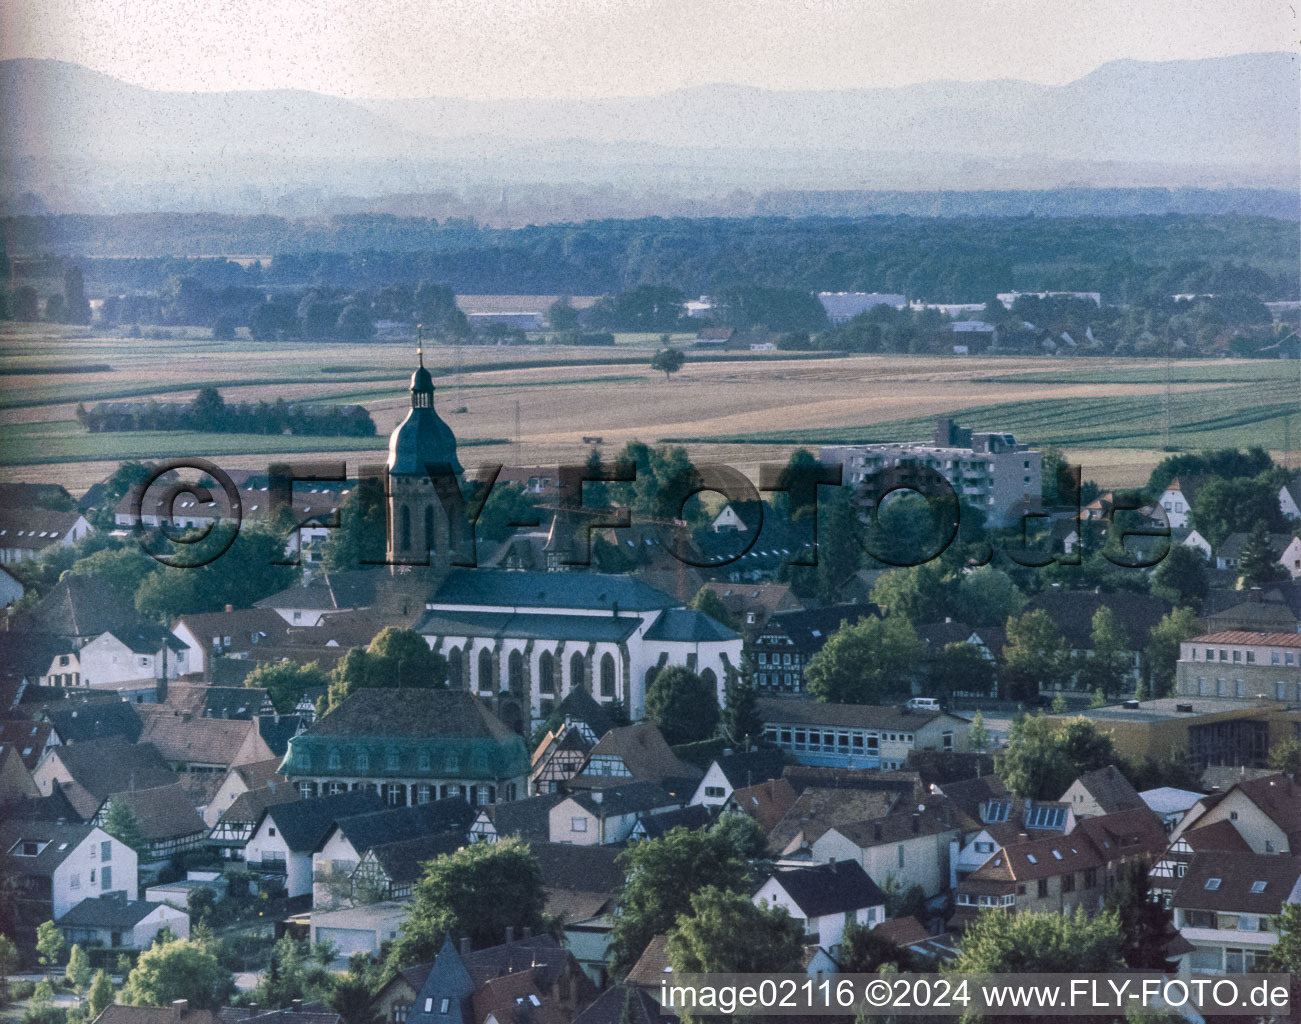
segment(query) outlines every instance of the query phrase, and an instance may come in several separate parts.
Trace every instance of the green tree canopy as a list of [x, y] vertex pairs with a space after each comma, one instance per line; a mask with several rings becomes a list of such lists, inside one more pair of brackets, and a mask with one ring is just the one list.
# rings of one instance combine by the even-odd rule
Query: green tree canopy
[[734, 630], [739, 630], [739, 625], [728, 610], [721, 597], [713, 590], [707, 586], [702, 586], [692, 599], [688, 607], [707, 615], [716, 621]]
[[192, 940], [178, 940], [154, 945], [141, 954], [123, 989], [123, 1001], [128, 1005], [169, 1007], [175, 1000], [184, 999], [195, 1009], [212, 1009], [223, 1005], [235, 990], [232, 975], [220, 963], [216, 955], [203, 944]]
[[264, 688], [278, 711], [283, 714], [291, 713], [305, 692], [309, 690], [323, 690], [329, 687], [332, 675], [315, 661], [304, 665], [293, 662], [261, 662], [246, 676], [244, 685], [249, 688]]
[[686, 362], [686, 358], [682, 351], [665, 346], [654, 354], [650, 363], [652, 369], [664, 373], [667, 381], [676, 372], [680, 370]]
[[1105, 908], [1116, 914], [1123, 941], [1122, 956], [1130, 969], [1169, 972], [1174, 970], [1174, 964], [1166, 958], [1166, 951], [1171, 940], [1178, 935], [1170, 909], [1158, 900], [1153, 900], [1149, 882], [1150, 865], [1145, 859], [1130, 860], [1122, 866], [1115, 886], [1106, 895]]
[[1179, 607], [1199, 608], [1208, 593], [1207, 562], [1200, 551], [1184, 544], [1173, 544], [1152, 575], [1152, 593], [1164, 597]]
[[108, 971], [102, 969], [95, 972], [87, 998], [91, 1019], [96, 1018], [105, 1009], [115, 1001], [116, 993], [111, 977]]
[[127, 804], [110, 799], [109, 805], [102, 828], [109, 834], [139, 854], [147, 850], [148, 842], [132, 809]]
[[1153, 694], [1158, 696], [1173, 692], [1181, 643], [1201, 632], [1197, 617], [1191, 608], [1179, 607], [1166, 614], [1149, 632], [1149, 641], [1145, 649], [1144, 655], [1149, 675], [1153, 684]]
[[1002, 654], [1002, 680], [1012, 698], [1024, 700], [1037, 696], [1040, 687], [1053, 688], [1063, 682], [1069, 669], [1068, 651], [1064, 637], [1045, 611], [1039, 609], [1008, 618], [1006, 642]]
[[1110, 606], [1103, 605], [1094, 613], [1091, 624], [1092, 651], [1082, 656], [1077, 663], [1077, 686], [1092, 691], [1100, 691], [1105, 695], [1113, 695], [1120, 692], [1129, 676], [1130, 671], [1129, 640]]
[[39, 963], [48, 969], [58, 966], [62, 961], [66, 948], [66, 943], [62, 933], [53, 921], [46, 921], [39, 925], [36, 934], [36, 946]]
[[931, 655], [926, 664], [926, 693], [931, 696], [946, 697], [954, 690], [988, 693], [992, 691], [995, 681], [995, 665], [977, 645], [959, 641], [946, 644]]
[[1101, 768], [1117, 760], [1110, 738], [1098, 732], [1093, 723], [1082, 717], [1067, 719], [1021, 715], [1013, 721], [1006, 750], [997, 758], [997, 772], [1009, 789], [1017, 796], [1043, 800], [1057, 800], [1080, 774]]
[[68, 962], [65, 971], [65, 978], [79, 996], [87, 990], [92, 978], [92, 970], [89, 956], [79, 944], [74, 944], [70, 950]]
[[675, 927], [668, 934], [667, 955], [675, 973], [795, 973], [801, 969], [804, 936], [802, 923], [791, 918], [784, 908], [755, 905], [745, 893], [709, 886], [692, 893], [688, 912], [679, 917]]
[[753, 832], [748, 837], [735, 827], [722, 828], [720, 824], [705, 830], [672, 829], [665, 837], [638, 842], [621, 853], [618, 861], [627, 878], [618, 898], [610, 946], [613, 972], [620, 977], [632, 967], [653, 936], [670, 931], [680, 915], [690, 911], [690, 896], [710, 886], [747, 895], [755, 878], [754, 863], [737, 844], [752, 846]]
[[428, 862], [415, 886], [411, 912], [402, 925], [388, 958], [393, 968], [433, 960], [445, 936], [468, 937], [476, 949], [503, 942], [508, 926], [520, 933], [526, 927], [542, 933], [548, 926], [541, 870], [528, 845], [512, 838], [495, 843], [476, 843]]
[[655, 722], [670, 744], [687, 743], [709, 738], [715, 733], [721, 716], [715, 687], [684, 666], [670, 665], [657, 672], [646, 693], [645, 704], [646, 716]]
[[950, 967], [957, 973], [1107, 973], [1123, 967], [1123, 938], [1116, 914], [1104, 913], [1091, 917], [1081, 908], [1070, 914], [1028, 912], [1012, 914], [994, 911], [983, 912], [965, 928], [960, 955]]
[[1288, 579], [1288, 572], [1278, 560], [1280, 552], [1274, 548], [1265, 522], [1258, 520], [1251, 528], [1242, 549], [1239, 562], [1240, 578], [1239, 585], [1246, 588], [1263, 586], [1268, 583]]
[[962, 576], [958, 583], [956, 601], [956, 615], [960, 621], [979, 626], [1002, 625], [1010, 617], [1021, 612], [1027, 598], [1009, 574], [988, 564]]
[[919, 565], [887, 571], [874, 584], [871, 591], [871, 601], [892, 617], [903, 617], [915, 626], [941, 621], [954, 612], [955, 583], [937, 562], [931, 561]]
[[1245, 479], [1213, 479], [1204, 484], [1197, 493], [1193, 503], [1190, 524], [1217, 549], [1232, 532], [1249, 532], [1258, 524], [1262, 524], [1266, 530], [1283, 526], [1277, 498], [1278, 486], [1264, 478]]
[[819, 700], [831, 703], [875, 704], [883, 702], [906, 687], [909, 676], [921, 659], [924, 649], [908, 619], [891, 616], [884, 619], [868, 617], [854, 624], [844, 624], [831, 634], [824, 646], [808, 663], [804, 673], [808, 691]]

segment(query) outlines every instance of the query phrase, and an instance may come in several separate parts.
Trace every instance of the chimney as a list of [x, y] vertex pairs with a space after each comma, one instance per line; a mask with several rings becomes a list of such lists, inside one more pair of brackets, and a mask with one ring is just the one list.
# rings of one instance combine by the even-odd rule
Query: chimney
[[509, 944], [513, 943], [515, 936], [515, 927], [507, 925], [505, 929], [505, 943]]
[[595, 789], [591, 791], [591, 799], [597, 804], [601, 804], [603, 801], [603, 792], [599, 789]]
[[224, 609], [226, 613], [230, 613], [234, 610], [232, 604], [227, 603]]
[[532, 930], [531, 926], [522, 926], [522, 936], [524, 939], [528, 939], [532, 937]]
[[178, 999], [172, 1001], [171, 1005], [173, 1009], [179, 1013], [185, 1013], [188, 1009], [188, 999]]
[[297, 1013], [302, 1011], [303, 1002], [301, 998], [296, 998], [291, 1000], [291, 1004], [290, 1011]]
[[468, 955], [471, 951], [471, 946], [469, 937], [462, 937], [460, 940], [460, 954], [463, 956]]

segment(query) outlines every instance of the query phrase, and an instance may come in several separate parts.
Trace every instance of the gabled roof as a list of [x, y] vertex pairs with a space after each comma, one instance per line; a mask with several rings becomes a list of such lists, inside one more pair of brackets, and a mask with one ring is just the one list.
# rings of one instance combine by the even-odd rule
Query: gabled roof
[[1126, 636], [1131, 650], [1144, 650], [1149, 642], [1149, 632], [1173, 607], [1169, 600], [1153, 595], [1128, 592], [1100, 593], [1089, 590], [1046, 589], [1027, 601], [1026, 611], [1042, 610], [1048, 615], [1073, 650], [1092, 650], [1092, 620], [1095, 613], [1103, 607], [1109, 608]]
[[382, 802], [377, 792], [366, 788], [338, 794], [271, 805], [264, 811], [264, 818], [270, 818], [279, 831], [289, 849], [296, 853], [313, 853], [320, 847], [339, 818], [380, 809]]
[[777, 778], [753, 786], [736, 789], [732, 794], [731, 801], [739, 811], [753, 818], [765, 833], [770, 832], [782, 819], [797, 798], [796, 791], [785, 778]]
[[413, 883], [421, 877], [426, 862], [440, 856], [452, 853], [466, 845], [467, 838], [464, 830], [438, 832], [370, 846], [369, 852], [393, 884]]
[[231, 765], [252, 733], [257, 733], [257, 723], [248, 720], [199, 718], [169, 712], [164, 705], [158, 710], [145, 714], [140, 742], [153, 744], [168, 762], [192, 762]]
[[676, 827], [692, 830], [708, 827], [712, 821], [711, 809], [703, 805], [691, 805], [684, 807], [658, 813], [648, 813], [638, 820], [648, 839], [661, 838]]
[[855, 624], [863, 618], [878, 613], [874, 605], [842, 604], [813, 609], [779, 612], [772, 615], [757, 636], [757, 643], [764, 644], [770, 638], [783, 637], [792, 641], [792, 650], [807, 653], [815, 652], [821, 648], [831, 634], [843, 624]]
[[768, 835], [769, 849], [779, 854], [798, 848], [803, 843], [812, 843], [830, 828], [843, 824], [865, 821], [883, 817], [893, 809], [898, 799], [895, 793], [866, 790], [830, 789], [810, 787], [803, 791]]
[[641, 813], [674, 806], [678, 801], [654, 781], [629, 781], [592, 791], [577, 790], [569, 794], [569, 798], [593, 816], [618, 816]]
[[254, 607], [261, 609], [294, 609], [328, 611], [367, 608], [375, 603], [377, 573], [369, 570], [333, 572], [322, 571], [313, 573], [309, 580], [302, 585], [291, 587], [255, 602]]
[[[1214, 553], [1217, 559], [1222, 558], [1234, 560], [1240, 559], [1250, 534], [1243, 531], [1235, 531], [1227, 536]], [[1289, 545], [1293, 538], [1291, 534], [1270, 532], [1267, 536], [1268, 545], [1275, 558]]]
[[220, 820], [224, 822], [257, 822], [267, 808], [273, 805], [292, 802], [300, 799], [296, 790], [290, 783], [281, 783], [274, 786], [265, 786], [240, 794], [221, 815]]
[[114, 738], [53, 747], [48, 756], [57, 759], [71, 778], [73, 785], [67, 795], [83, 817], [92, 817], [105, 799], [114, 794], [134, 789], [151, 788], [176, 784], [177, 778], [155, 747], [147, 743], [133, 744]]
[[[9, 819], [0, 822], [0, 869], [9, 874], [38, 877], [49, 877], [54, 871], [92, 832], [94, 826], [87, 824], [77, 824], [25, 819]], [[36, 843], [39, 851], [34, 855], [23, 855], [24, 843]]]
[[131, 929], [151, 913], [162, 908], [164, 904], [139, 900], [128, 901], [124, 891], [115, 891], [99, 897], [85, 899], [74, 906], [57, 922], [63, 928], [74, 927], [116, 929]]
[[1255, 805], [1288, 836], [1289, 844], [1294, 851], [1301, 849], [1301, 785], [1286, 775], [1278, 774], [1237, 783], [1233, 789], [1245, 796]]
[[[703, 773], [674, 754], [658, 728], [651, 721], [641, 721], [631, 725], [615, 728], [604, 734], [588, 754], [588, 764], [600, 757], [619, 757], [635, 780], [699, 779]], [[586, 779], [600, 778], [599, 772]]]
[[924, 942], [930, 937], [925, 928], [916, 917], [910, 916], [885, 921], [877, 925], [872, 929], [873, 933], [883, 937], [897, 946], [904, 947]]
[[763, 748], [758, 750], [729, 753], [717, 758], [713, 763], [723, 775], [734, 790], [780, 777], [784, 766], [782, 751], [774, 748]]
[[74, 698], [45, 705], [39, 714], [52, 723], [65, 746], [115, 738], [134, 744], [139, 740], [144, 725], [135, 705], [118, 699], [81, 699]]
[[483, 809], [490, 817], [499, 837], [517, 836], [534, 844], [549, 842], [549, 813], [552, 807], [566, 799], [566, 793], [550, 793], [515, 801], [500, 802]]
[[1251, 852], [1251, 847], [1231, 821], [1226, 818], [1215, 822], [1186, 830], [1180, 835], [1180, 839], [1185, 842], [1195, 851], [1224, 851]]
[[1301, 882], [1301, 856], [1216, 851], [1194, 854], [1172, 896], [1172, 905], [1179, 908], [1270, 915], [1277, 914]]
[[41, 549], [62, 540], [73, 528], [82, 515], [77, 511], [54, 511], [43, 507], [0, 505], [0, 547], [10, 548]]
[[69, 800], [63, 787], [56, 787], [49, 796], [26, 797], [4, 803], [2, 808], [4, 817], [45, 821], [55, 821], [76, 822], [81, 819], [81, 815], [75, 806]]
[[1040, 839], [1033, 839], [1000, 848], [991, 858], [959, 884], [960, 889], [968, 882], [975, 884], [986, 882], [1012, 883], [1051, 877], [1103, 866], [1107, 862], [1087, 835], [1073, 833], [1065, 836], [1056, 835]]
[[605, 610], [648, 611], [676, 606], [678, 602], [671, 596], [655, 589], [633, 576], [584, 572], [538, 573], [477, 569], [453, 569], [431, 599], [434, 605], [482, 606], [553, 610], [567, 609]]
[[126, 631], [136, 626], [145, 625], [155, 629], [159, 628], [136, 612], [130, 598], [99, 576], [79, 573], [65, 573], [31, 612], [31, 618], [44, 631], [66, 637], [93, 637], [109, 631]]
[[[1127, 778], [1112, 764], [1084, 774], [1076, 780], [1102, 809], [1104, 814], [1109, 814], [1138, 807], [1145, 806], [1142, 799]], [[1065, 800], [1065, 794], [1060, 799]]]
[[913, 732], [935, 720], [944, 716], [944, 712], [914, 710], [884, 705], [829, 704], [818, 701], [771, 699], [762, 699], [758, 701], [760, 715], [767, 724], [803, 724], [838, 727], [895, 730]]
[[249, 790], [262, 788], [273, 782], [288, 784], [288, 779], [279, 772], [279, 758], [271, 758], [239, 765], [232, 767], [231, 772], [240, 779], [244, 786]]
[[159, 707], [184, 715], [222, 719], [250, 720], [259, 713], [267, 697], [267, 690], [260, 688], [181, 683], [169, 681], [165, 700]]
[[658, 993], [663, 976], [672, 972], [667, 949], [668, 934], [661, 933], [653, 936], [628, 974], [626, 979], [628, 983], [642, 986]]
[[651, 994], [636, 984], [619, 984], [607, 989], [589, 1006], [574, 1018], [573, 1024], [676, 1024], [679, 1018], [674, 1014], [662, 1012], [659, 1004]]
[[408, 736], [426, 738], [437, 736], [491, 739], [504, 742], [518, 741], [519, 737], [486, 708], [481, 700], [469, 691], [424, 689], [368, 688], [355, 691], [330, 713], [316, 720], [303, 736], [310, 739], [334, 736], [373, 737]]
[[853, 822], [834, 826], [834, 830], [861, 848], [867, 849], [873, 846], [896, 843], [923, 836], [935, 835], [957, 828], [951, 816], [930, 807], [920, 813], [910, 810], [894, 812], [872, 820]]
[[1144, 804], [1134, 808], [1100, 816], [1082, 819], [1077, 824], [1075, 830], [1065, 837], [1066, 841], [1083, 833], [1094, 843], [1104, 861], [1112, 861], [1139, 856], [1154, 858], [1167, 848], [1168, 837], [1159, 817]]
[[592, 893], [614, 896], [624, 884], [625, 874], [616, 861], [620, 850], [608, 845], [579, 846], [579, 845], [543, 842], [531, 844], [531, 849], [541, 868], [544, 888]]
[[616, 725], [607, 709], [597, 701], [585, 687], [572, 687], [569, 692], [556, 708], [554, 713], [564, 721], [576, 720], [585, 723], [596, 737], [601, 737]]
[[571, 641], [620, 643], [626, 641], [643, 624], [637, 616], [603, 617], [573, 614], [569, 615], [538, 612], [484, 612], [458, 611], [428, 611], [413, 628], [424, 636], [464, 636], [497, 639], [558, 639]]
[[457, 796], [410, 806], [386, 808], [338, 818], [335, 826], [358, 854], [377, 846], [439, 833], [454, 832], [461, 835], [463, 841], [477, 813], [464, 797]]
[[30, 719], [0, 719], [0, 746], [12, 746], [19, 754], [25, 768], [30, 771], [36, 767], [52, 732], [51, 723], [34, 721]]
[[188, 837], [207, 832], [207, 826], [178, 782], [171, 785], [118, 792], [110, 800], [115, 805], [123, 805], [131, 810], [145, 838], [152, 842]]
[[852, 911], [862, 908], [885, 905], [885, 895], [857, 861], [846, 860], [820, 865], [777, 871], [772, 877], [790, 897], [807, 918]]
[[707, 642], [727, 642], [738, 638], [739, 634], [703, 613], [689, 608], [669, 608], [662, 611], [644, 635], [644, 639], [654, 641], [698, 643]]
[[289, 625], [279, 614], [269, 607], [252, 608], [182, 615], [173, 626], [173, 630], [184, 626], [205, 649], [212, 649], [215, 638], [223, 648], [227, 646], [225, 638], [230, 637], [230, 650], [245, 651], [259, 644], [282, 642]]

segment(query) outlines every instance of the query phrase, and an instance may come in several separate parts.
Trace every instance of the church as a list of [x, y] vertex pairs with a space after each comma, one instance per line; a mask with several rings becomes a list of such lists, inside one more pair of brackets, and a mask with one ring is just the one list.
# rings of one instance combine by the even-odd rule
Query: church
[[385, 486], [387, 571], [377, 604], [388, 616], [409, 622], [448, 663], [450, 685], [479, 695], [507, 725], [524, 735], [547, 718], [568, 693], [581, 686], [602, 704], [620, 703], [634, 721], [644, 716], [646, 691], [656, 672], [668, 665], [687, 666], [714, 685], [721, 706], [726, 679], [740, 667], [743, 640], [737, 633], [632, 575], [610, 575], [587, 570], [548, 572], [454, 567], [452, 555], [460, 542], [459, 488], [436, 486], [432, 479], [464, 481], [454, 434], [435, 409], [433, 381], [421, 355], [410, 384], [411, 409], [390, 437]]

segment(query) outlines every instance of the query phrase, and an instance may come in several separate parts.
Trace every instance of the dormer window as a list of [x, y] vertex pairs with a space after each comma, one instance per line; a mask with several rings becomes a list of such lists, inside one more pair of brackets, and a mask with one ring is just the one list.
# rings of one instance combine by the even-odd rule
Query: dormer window
[[1211, 891], [1218, 890], [1223, 879], [1216, 877], [1212, 878], [1208, 878], [1204, 886], [1205, 890]]
[[1259, 894], [1265, 891], [1267, 883], [1262, 880], [1257, 880], [1252, 882], [1250, 889], [1251, 893], [1255, 894]]

